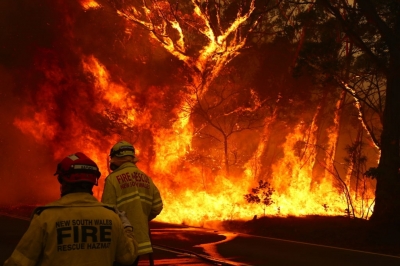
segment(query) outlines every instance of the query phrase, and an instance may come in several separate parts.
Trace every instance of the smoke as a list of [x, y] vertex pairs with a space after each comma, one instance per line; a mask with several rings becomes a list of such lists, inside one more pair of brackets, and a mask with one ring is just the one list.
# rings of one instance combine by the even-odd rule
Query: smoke
[[[68, 128], [67, 110], [74, 111], [71, 107], [71, 99], [77, 96], [76, 91], [69, 89], [75, 86], [68, 83], [68, 79], [76, 79], [67, 75], [58, 75], [65, 70], [62, 65], [74, 68], [78, 64], [70, 63], [74, 61], [78, 62], [75, 53], [68, 47], [70, 42], [58, 34], [64, 31], [67, 26], [63, 23], [64, 14], [58, 10], [55, 1], [43, 1], [36, 3], [29, 1], [1, 1], [0, 6], [0, 31], [0, 77], [2, 88], [0, 95], [0, 123], [2, 127], [0, 135], [1, 150], [3, 155], [0, 164], [0, 175], [3, 192], [0, 197], [0, 204], [33, 204], [46, 202], [59, 196], [58, 182], [53, 175], [59, 157], [53, 155], [58, 151], [71, 152], [66, 147], [62, 147], [62, 138], [68, 138], [67, 134], [62, 134], [63, 129]], [[45, 127], [38, 132], [41, 125], [36, 123], [54, 124], [54, 128]], [[21, 126], [31, 121], [27, 128]], [[46, 90], [45, 86], [52, 86]], [[82, 91], [81, 86], [77, 91]], [[43, 120], [38, 119], [42, 116]]]
[[[142, 36], [146, 33], [137, 29], [133, 32], [124, 21], [106, 7], [95, 10], [85, 10], [79, 1], [58, 1], [48, 0], [37, 3], [28, 0], [2, 1], [0, 5], [0, 77], [3, 85], [0, 95], [2, 129], [0, 142], [4, 157], [1, 163], [0, 176], [5, 193], [0, 196], [0, 204], [35, 203], [58, 197], [59, 193], [58, 184], [53, 175], [56, 163], [65, 156], [74, 152], [81, 151], [89, 154], [105, 170], [108, 150], [116, 140], [123, 137], [118, 129], [122, 127], [129, 115], [124, 109], [130, 109], [136, 115], [148, 115], [158, 117], [157, 120], [167, 122], [172, 118], [165, 116], [176, 106], [175, 93], [182, 86], [174, 85], [172, 68], [167, 65], [177, 64], [177, 60], [167, 60], [168, 54], [160, 50], [154, 51], [148, 39]], [[131, 126], [132, 135], [129, 140], [149, 148], [141, 150], [143, 159], [152, 157], [150, 126], [167, 126], [154, 123], [153, 125], [137, 124]], [[110, 106], [110, 97], [113, 90], [125, 96]], [[157, 106], [163, 113], [153, 111], [152, 103], [161, 103], [160, 97], [167, 100], [166, 104]], [[169, 83], [168, 88], [161, 93], [157, 89]], [[108, 75], [104, 77], [97, 76], [102, 71], [107, 71]], [[102, 181], [108, 173], [103, 170]], [[99, 84], [102, 78], [106, 80], [105, 84]], [[99, 69], [90, 69], [97, 64]]]
[[52, 155], [46, 147], [37, 143], [32, 136], [23, 134], [19, 129], [14, 126], [14, 118], [19, 115], [20, 108], [25, 104], [22, 97], [15, 93], [17, 81], [14, 74], [0, 65], [0, 78], [2, 85], [2, 89], [0, 93], [0, 123], [1, 127], [0, 134], [0, 145], [2, 154], [0, 164], [0, 180], [2, 188], [2, 192], [0, 195], [0, 205], [31, 204], [43, 203], [51, 199], [56, 199], [59, 194], [58, 182], [53, 175], [55, 168], [55, 163]]
[[58, 184], [52, 174], [53, 159], [47, 148], [39, 144], [30, 136], [24, 134], [14, 126], [14, 118], [20, 115], [20, 110], [26, 105], [28, 96], [23, 87], [34, 84], [26, 83], [27, 74], [32, 66], [37, 47], [50, 47], [53, 36], [49, 23], [53, 22], [53, 15], [44, 1], [38, 4], [31, 1], [0, 1], [0, 76], [1, 85], [0, 100], [0, 124], [2, 129], [0, 133], [0, 142], [2, 154], [0, 165], [0, 178], [2, 186], [2, 192], [0, 196], [0, 204], [34, 204], [52, 198], [56, 198], [58, 194]]

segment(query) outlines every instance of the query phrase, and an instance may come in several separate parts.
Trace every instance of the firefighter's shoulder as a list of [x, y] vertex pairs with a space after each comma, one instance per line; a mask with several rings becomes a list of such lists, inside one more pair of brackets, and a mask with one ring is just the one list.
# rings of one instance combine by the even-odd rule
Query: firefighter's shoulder
[[38, 215], [38, 216], [42, 214], [42, 212], [48, 209], [54, 209], [65, 208], [68, 206], [58, 205], [54, 205], [48, 204], [50, 205], [39, 206], [34, 209], [32, 214], [31, 218], [33, 218], [33, 216]]
[[116, 212], [116, 206], [109, 204], [105, 204], [103, 203], [102, 207], [103, 207], [114, 212], [115, 214]]
[[44, 210], [48, 208], [47, 206], [40, 206], [36, 207], [33, 211], [31, 215], [31, 220], [35, 215], [39, 216]]

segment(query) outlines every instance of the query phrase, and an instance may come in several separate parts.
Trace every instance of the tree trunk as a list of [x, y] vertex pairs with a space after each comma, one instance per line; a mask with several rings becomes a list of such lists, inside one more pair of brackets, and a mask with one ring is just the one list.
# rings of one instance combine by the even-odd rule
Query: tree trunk
[[228, 139], [225, 135], [224, 138], [224, 157], [225, 171], [226, 175], [229, 175], [229, 162], [228, 145]]
[[378, 166], [376, 192], [375, 191], [376, 202], [374, 208], [374, 212], [371, 217], [371, 221], [387, 232], [387, 234], [380, 233], [381, 237], [390, 237], [398, 240], [398, 234], [400, 226], [400, 179], [399, 174], [400, 162], [399, 149], [400, 127], [400, 113], [399, 109], [400, 99], [400, 59], [392, 55], [389, 65], [389, 69], [387, 77], [387, 84], [385, 108], [383, 115], [383, 129], [381, 137], [381, 154], [380, 161]]

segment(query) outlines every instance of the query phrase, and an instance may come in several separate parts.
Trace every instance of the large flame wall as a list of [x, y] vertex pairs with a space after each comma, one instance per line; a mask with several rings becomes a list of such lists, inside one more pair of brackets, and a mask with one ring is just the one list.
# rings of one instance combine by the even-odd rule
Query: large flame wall
[[[113, 144], [122, 139], [133, 142], [138, 152], [139, 166], [152, 177], [161, 191], [165, 207], [158, 220], [204, 226], [207, 221], [233, 219], [246, 219], [263, 212], [263, 206], [246, 203], [243, 196], [256, 186], [260, 175], [256, 174], [254, 165], [268, 164], [269, 173], [263, 176], [275, 190], [273, 197], [275, 203], [265, 209], [268, 215], [305, 215], [310, 214], [341, 215], [348, 206], [343, 193], [332, 174], [326, 171], [315, 180], [316, 149], [310, 149], [300, 158], [294, 148], [308, 129], [311, 136], [317, 137], [318, 125], [299, 123], [292, 127], [276, 146], [282, 155], [271, 161], [263, 159], [266, 131], [258, 129], [234, 137], [232, 141], [237, 141], [239, 149], [246, 150], [247, 157], [240, 167], [228, 174], [223, 171], [222, 147], [210, 142], [207, 146], [195, 144], [196, 132], [195, 124], [187, 113], [186, 99], [191, 97], [183, 85], [185, 73], [179, 61], [171, 57], [147, 36], [145, 32], [129, 26], [109, 10], [99, 9], [95, 1], [72, 1], [68, 4], [61, 1], [45, 1], [32, 11], [24, 9], [16, 4], [8, 4], [12, 11], [7, 21], [12, 29], [4, 52], [12, 52], [9, 61], [2, 61], [1, 77], [7, 77], [8, 93], [2, 94], [3, 107], [12, 110], [7, 119], [12, 122], [7, 131], [11, 134], [16, 129], [25, 134], [27, 139], [14, 139], [21, 142], [32, 139], [39, 143], [35, 150], [38, 154], [30, 154], [30, 160], [41, 162], [41, 170], [36, 174], [46, 181], [32, 184], [32, 179], [22, 178], [27, 187], [46, 186], [52, 189], [13, 190], [7, 198], [13, 198], [11, 194], [23, 193], [34, 195], [23, 199], [33, 204], [53, 199], [58, 196], [56, 179], [49, 175], [58, 161], [68, 154], [82, 150], [99, 164], [103, 176], [94, 194], [100, 199], [105, 178], [108, 173], [108, 152]], [[195, 163], [187, 157], [199, 150], [207, 152], [220, 167]], [[7, 148], [15, 161], [28, 160], [12, 148]], [[22, 20], [27, 13], [30, 17], [27, 22], [14, 25], [12, 15]], [[20, 100], [18, 108], [11, 108], [12, 104], [6, 104], [8, 99]], [[48, 14], [38, 21], [31, 12]], [[13, 50], [13, 42], [17, 43], [24, 56]], [[43, 162], [37, 158], [47, 155], [51, 153], [51, 159]], [[369, 205], [373, 199], [373, 188], [368, 193]], [[20, 39], [15, 39], [13, 34], [28, 34]], [[35, 196], [43, 193], [49, 196], [35, 200]], [[275, 122], [271, 113], [264, 121]], [[308, 139], [308, 143], [317, 143], [318, 139]], [[13, 197], [18, 201], [22, 202], [22, 197]], [[33, 23], [32, 30], [25, 24]], [[31, 31], [35, 37], [28, 36]], [[250, 163], [253, 157], [255, 164]]]

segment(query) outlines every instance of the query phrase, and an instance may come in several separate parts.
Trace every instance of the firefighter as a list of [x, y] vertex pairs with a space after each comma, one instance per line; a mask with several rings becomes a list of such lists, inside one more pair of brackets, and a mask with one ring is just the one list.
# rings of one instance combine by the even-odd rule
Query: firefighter
[[[149, 258], [153, 252], [149, 232], [149, 221], [153, 220], [160, 213], [163, 208], [162, 198], [158, 189], [150, 177], [143, 172], [136, 166], [137, 160], [135, 153], [135, 149], [132, 144], [126, 141], [120, 141], [113, 146], [110, 151], [110, 168], [112, 172], [105, 180], [105, 184], [101, 202], [114, 205], [119, 209], [126, 212], [127, 217], [133, 226], [134, 234], [138, 244], [138, 255], [149, 254]], [[133, 265], [138, 265], [139, 257], [137, 259]], [[117, 262], [113, 265], [119, 265]]]
[[36, 265], [47, 266], [73, 266], [77, 265], [94, 266], [111, 266], [115, 260], [124, 265], [128, 265], [134, 262], [137, 257], [137, 244], [134, 239], [132, 226], [122, 212], [115, 209], [111, 206], [101, 203], [93, 196], [92, 187], [97, 184], [101, 174], [95, 162], [82, 153], [78, 152], [64, 158], [58, 165], [56, 173], [61, 189], [61, 198], [44, 206], [35, 209], [29, 227], [8, 260], [4, 264], [4, 266], [32, 266]]

